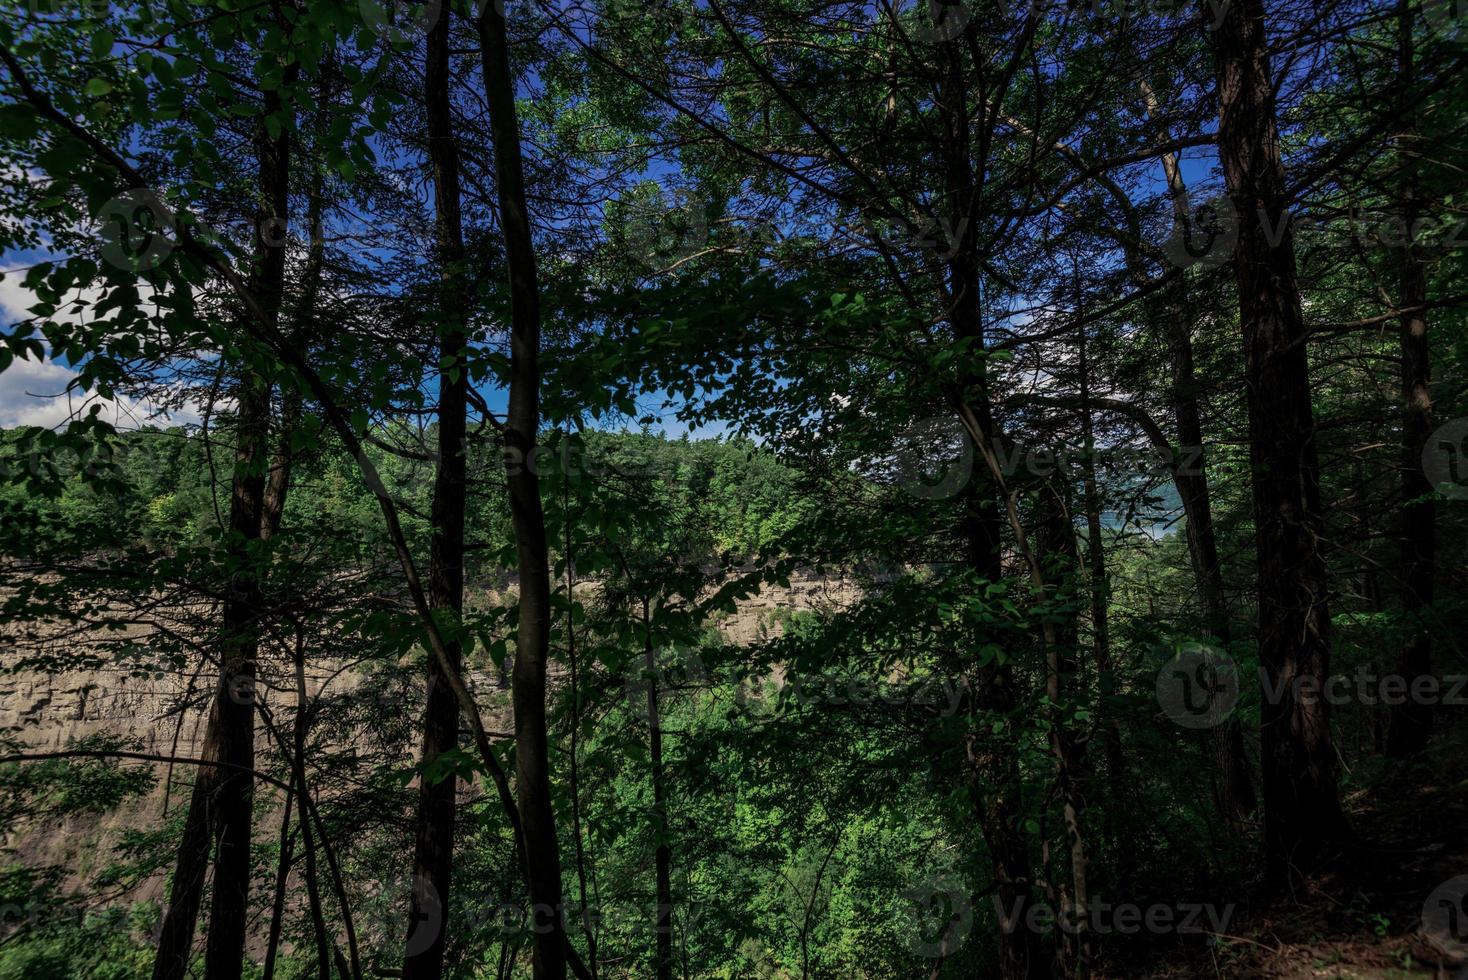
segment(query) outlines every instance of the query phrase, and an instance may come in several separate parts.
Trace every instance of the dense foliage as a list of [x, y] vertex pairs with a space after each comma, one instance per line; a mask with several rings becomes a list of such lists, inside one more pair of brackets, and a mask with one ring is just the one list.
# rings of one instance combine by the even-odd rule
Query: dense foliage
[[[1468, 958], [1466, 857], [1398, 794], [1420, 774], [1460, 812], [1464, 690], [1465, 522], [1468, 49], [1459, 4], [1437, 0], [1230, 0], [1189, 5], [711, 0], [378, 3], [374, 0], [38, 0], [0, 10], [0, 691], [10, 727], [0, 731], [0, 977], [717, 978], [1253, 975], [1236, 914], [1329, 896], [1328, 927], [1348, 936], [1415, 936], [1402, 969]], [[1407, 840], [1371, 840], [1382, 814], [1402, 816]]]

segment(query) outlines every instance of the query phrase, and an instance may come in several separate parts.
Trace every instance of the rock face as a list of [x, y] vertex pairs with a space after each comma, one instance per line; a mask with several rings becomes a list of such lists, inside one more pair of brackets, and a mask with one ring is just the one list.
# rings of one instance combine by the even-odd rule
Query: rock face
[[745, 646], [778, 635], [783, 629], [786, 616], [800, 611], [833, 612], [854, 604], [862, 594], [856, 581], [848, 576], [827, 576], [804, 575], [792, 576], [789, 588], [774, 586], [767, 587], [758, 594], [739, 603], [737, 612], [719, 624], [721, 631], [730, 642]]
[[[172, 673], [144, 673], [141, 677], [124, 669], [104, 669], [61, 673], [9, 672], [20, 648], [6, 645], [0, 635], [0, 729], [8, 729], [31, 750], [55, 751], [88, 736], [105, 733], [141, 739], [143, 752], [190, 756], [198, 750], [203, 728], [203, 711], [185, 704], [198, 701], [212, 689], [212, 677]], [[769, 586], [756, 595], [739, 602], [737, 611], [718, 622], [720, 630], [731, 643], [746, 645], [779, 635], [789, 614], [804, 611], [830, 612], [853, 604], [861, 595], [856, 581], [847, 576], [793, 576], [789, 587]], [[360, 683], [360, 675], [340, 662], [313, 664], [307, 688], [314, 691], [327, 682], [335, 689], [350, 689]], [[151, 633], [147, 627], [131, 626], [125, 631], [106, 635], [110, 641], [121, 639], [146, 644]], [[504, 679], [490, 674], [478, 679], [480, 690], [504, 687]], [[489, 593], [490, 601], [512, 598], [508, 593]], [[28, 644], [26, 654], [31, 657], [38, 651]], [[274, 692], [277, 698], [289, 692]]]
[[175, 676], [136, 678], [119, 671], [72, 674], [32, 674], [0, 675], [0, 727], [19, 730], [15, 733], [30, 749], [59, 750], [78, 740], [97, 734], [117, 734], [139, 737], [145, 752], [190, 755], [197, 747], [200, 718], [193, 712], [179, 713], [172, 708], [186, 696], [186, 680]]
[[[11, 672], [21, 653], [21, 644], [5, 642], [18, 631], [10, 628], [0, 633], [0, 727], [27, 752], [57, 752], [93, 735], [116, 735], [134, 741], [139, 752], [192, 759], [201, 755], [206, 706], [214, 681], [208, 673], [195, 676], [174, 672], [133, 673], [121, 668], [58, 673]], [[0, 847], [28, 865], [54, 864], [73, 869], [72, 882], [80, 885], [108, 857], [128, 829], [155, 829], [186, 805], [193, 773], [160, 762], [124, 762], [152, 769], [158, 779], [152, 791], [101, 817], [27, 823], [5, 828]], [[792, 612], [831, 611], [854, 603], [861, 595], [856, 581], [848, 577], [807, 575], [792, 578], [790, 588], [770, 587], [744, 601], [718, 625], [730, 642], [743, 645], [778, 636]], [[496, 672], [473, 673], [467, 679], [486, 701], [485, 722], [494, 731], [512, 727], [500, 694], [508, 680]], [[307, 681], [308, 691], [349, 692], [360, 686], [363, 677], [346, 662], [313, 663]], [[40, 641], [41, 653], [48, 646], [59, 655], [97, 644], [97, 636]], [[267, 701], [293, 698], [290, 677], [267, 678], [261, 695]], [[125, 639], [146, 647], [152, 634], [147, 627], [129, 626], [126, 631], [107, 633], [107, 640]], [[152, 901], [162, 895], [163, 878], [160, 874], [133, 896]], [[275, 753], [268, 734], [262, 730], [257, 750], [262, 761]], [[410, 724], [419, 709], [410, 696], [401, 704]], [[33, 639], [25, 644], [25, 654], [33, 657], [39, 648]], [[488, 593], [488, 602], [507, 601], [506, 593]], [[12, 624], [22, 629], [36, 624]]]

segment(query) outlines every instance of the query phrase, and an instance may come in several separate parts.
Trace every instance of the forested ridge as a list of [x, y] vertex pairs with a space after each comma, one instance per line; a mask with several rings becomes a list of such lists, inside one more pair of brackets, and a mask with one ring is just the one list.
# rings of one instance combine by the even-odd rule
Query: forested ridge
[[27, 0], [0, 9], [0, 451], [0, 978], [762, 978], [1449, 977], [1468, 969], [1468, 664], [1464, 649], [1468, 314], [1468, 12], [1458, 0], [1211, 0], [1168, 2], [565, 0]]

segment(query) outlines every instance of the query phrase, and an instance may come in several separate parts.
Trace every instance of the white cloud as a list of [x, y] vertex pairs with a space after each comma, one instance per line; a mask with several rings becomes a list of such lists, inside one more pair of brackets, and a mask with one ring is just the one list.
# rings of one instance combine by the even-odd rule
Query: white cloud
[[179, 410], [163, 412], [147, 401], [128, 398], [104, 399], [91, 392], [67, 388], [77, 376], [76, 371], [52, 360], [15, 360], [0, 375], [0, 428], [23, 426], [57, 427], [88, 412], [93, 405], [101, 405], [101, 417], [120, 430], [141, 428], [145, 424], [178, 425], [197, 424], [201, 419], [200, 406], [192, 403]]
[[61, 394], [70, 380], [75, 376], [75, 372], [52, 361], [16, 360], [0, 374], [0, 427], [31, 425], [53, 427], [65, 421], [77, 404], [77, 399], [69, 399]]
[[[177, 411], [161, 412], [148, 401], [126, 398], [104, 399], [91, 392], [67, 388], [78, 374], [76, 370], [49, 358], [43, 360], [17, 359], [0, 374], [0, 428], [23, 426], [58, 427], [90, 410], [92, 405], [101, 404], [101, 416], [119, 429], [135, 429], [147, 424], [197, 424], [201, 418], [200, 406], [192, 403]], [[0, 270], [0, 316], [7, 327], [30, 316], [29, 309], [36, 301], [34, 293], [22, 285], [23, 269]], [[100, 289], [76, 290], [71, 299], [94, 303], [101, 297]]]
[[[0, 311], [6, 327], [31, 317], [29, 310], [37, 301], [34, 292], [23, 285], [26, 267], [0, 269]], [[104, 292], [102, 287], [75, 288], [66, 295], [66, 301], [51, 318], [58, 322], [85, 322], [87, 309], [101, 300]], [[150, 285], [140, 281], [137, 285], [140, 302], [148, 302], [153, 294]], [[76, 302], [85, 303], [85, 309], [79, 314], [70, 312]]]
[[34, 294], [22, 285], [23, 270], [0, 270], [0, 312], [7, 327], [29, 316], [27, 308], [35, 302]]

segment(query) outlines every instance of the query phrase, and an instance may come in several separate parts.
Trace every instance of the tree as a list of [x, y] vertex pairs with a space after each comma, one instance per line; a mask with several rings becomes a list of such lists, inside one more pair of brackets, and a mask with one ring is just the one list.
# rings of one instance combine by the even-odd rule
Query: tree
[[1265, 691], [1261, 723], [1265, 846], [1271, 874], [1284, 877], [1309, 867], [1326, 844], [1348, 833], [1339, 798], [1327, 700], [1301, 697], [1300, 679], [1323, 686], [1330, 670], [1328, 584], [1321, 544], [1323, 525], [1308, 359], [1270, 69], [1262, 3], [1231, 5], [1214, 36], [1220, 113], [1219, 152], [1231, 199], [1239, 217], [1235, 265], [1245, 357], [1257, 557], [1258, 639]]

